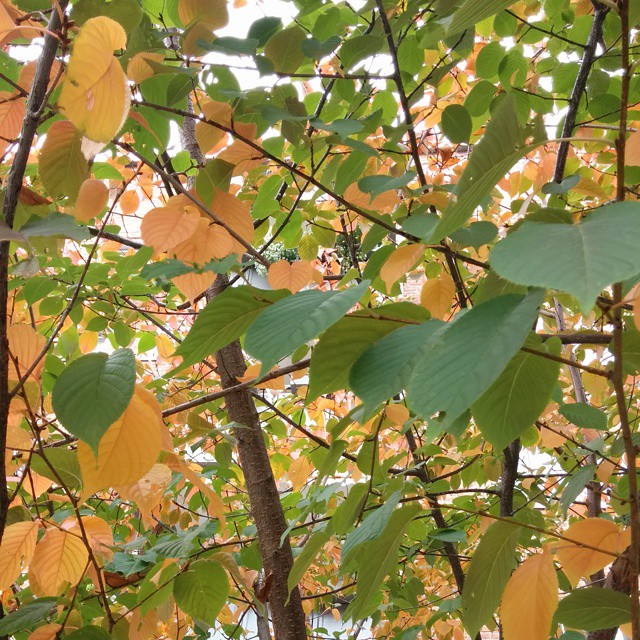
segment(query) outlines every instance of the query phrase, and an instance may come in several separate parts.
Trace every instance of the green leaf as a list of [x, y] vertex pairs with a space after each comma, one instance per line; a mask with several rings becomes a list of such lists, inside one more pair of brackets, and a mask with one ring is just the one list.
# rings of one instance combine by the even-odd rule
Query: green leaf
[[354, 119], [339, 119], [327, 124], [319, 118], [311, 118], [310, 123], [314, 128], [325, 131], [338, 134], [341, 136], [346, 136], [358, 133], [362, 130], [364, 126], [362, 122]]
[[430, 239], [433, 234], [434, 230], [438, 224], [439, 220], [438, 216], [434, 213], [416, 213], [404, 219], [401, 223], [402, 229], [408, 233], [413, 235], [426, 242]]
[[492, 524], [483, 535], [470, 563], [462, 595], [462, 617], [464, 625], [470, 636], [474, 638], [483, 626], [488, 623], [499, 604], [506, 584], [517, 563], [516, 552], [520, 529], [515, 523], [499, 521]]
[[196, 190], [199, 197], [205, 205], [210, 206], [212, 204], [216, 189], [227, 192], [229, 188], [230, 182], [235, 166], [221, 159], [216, 158], [207, 162], [198, 173], [196, 179]]
[[385, 530], [394, 511], [402, 496], [401, 492], [397, 491], [392, 494], [382, 505], [365, 518], [359, 526], [348, 534], [342, 547], [341, 552], [341, 569], [345, 570], [354, 558], [354, 553], [360, 545], [377, 539]]
[[65, 640], [111, 640], [112, 637], [104, 628], [96, 626], [85, 626], [73, 631], [70, 635], [65, 636]]
[[416, 363], [430, 344], [430, 339], [437, 332], [445, 328], [445, 324], [441, 321], [433, 319], [424, 324], [400, 328], [380, 340], [366, 350], [353, 365], [349, 378], [352, 389], [361, 399], [367, 408], [366, 412], [371, 411], [380, 404], [405, 388]]
[[605, 588], [590, 587], [576, 590], [561, 600], [554, 618], [561, 624], [586, 631], [594, 631], [602, 629], [616, 628], [631, 620], [631, 604], [629, 596], [620, 592]]
[[23, 604], [16, 610], [7, 614], [0, 621], [0, 636], [10, 636], [21, 630], [29, 630], [49, 616], [53, 611], [56, 605], [56, 598], [42, 598]]
[[472, 27], [479, 22], [487, 18], [492, 16], [515, 3], [516, 0], [466, 0], [457, 10], [452, 17], [447, 20], [448, 24], [447, 31], [449, 35], [458, 33]]
[[538, 146], [538, 143], [525, 146], [523, 142], [524, 135], [518, 120], [513, 96], [509, 93], [500, 103], [486, 129], [484, 136], [475, 147], [470, 159], [457, 184], [457, 201], [448, 207], [433, 235], [431, 241], [436, 242], [452, 233], [464, 225], [468, 218], [495, 186], [514, 165], [531, 150]]
[[265, 55], [272, 63], [276, 72], [287, 74], [295, 72], [305, 59], [301, 46], [306, 37], [305, 31], [298, 26], [294, 25], [279, 31], [270, 37], [264, 48]]
[[250, 286], [228, 288], [212, 300], [208, 304], [198, 315], [191, 329], [174, 354], [184, 357], [180, 369], [201, 361], [243, 335], [259, 314], [271, 303], [286, 297], [286, 291], [272, 291], [256, 289]]
[[282, 20], [277, 17], [265, 17], [257, 20], [251, 24], [247, 36], [248, 38], [257, 40], [259, 46], [264, 46], [269, 39], [278, 31], [282, 28]]
[[640, 272], [640, 252], [636, 251], [640, 243], [640, 202], [619, 202], [602, 207], [591, 213], [580, 223], [571, 225], [526, 222], [495, 246], [490, 256], [490, 263], [499, 275], [514, 283], [551, 288], [575, 295], [583, 311], [591, 310], [597, 297], [605, 287], [630, 277]]
[[178, 563], [171, 563], [164, 567], [165, 561], [162, 560], [151, 570], [147, 574], [139, 587], [137, 600], [143, 617], [150, 611], [161, 606], [168, 600], [172, 590], [172, 580], [178, 573], [180, 568]]
[[351, 488], [345, 501], [338, 506], [330, 521], [330, 525], [337, 535], [345, 535], [357, 518], [368, 496], [368, 485], [364, 483], [360, 483], [355, 485]]
[[[538, 418], [547, 405], [560, 371], [560, 363], [520, 350], [509, 362], [504, 370], [493, 384], [472, 406], [472, 413], [476, 423], [485, 437], [489, 440], [496, 450], [500, 451], [517, 438]], [[532, 334], [526, 341], [524, 346], [543, 353], [549, 353], [559, 356], [561, 352], [560, 340], [554, 339], [543, 343], [540, 337]]]
[[87, 228], [77, 224], [73, 216], [59, 213], [52, 213], [43, 218], [33, 217], [19, 229], [20, 233], [28, 238], [37, 237], [54, 237], [69, 238], [79, 242], [87, 239], [91, 236]]
[[581, 467], [570, 475], [564, 485], [560, 499], [560, 504], [566, 513], [569, 507], [577, 498], [582, 492], [588, 483], [594, 478], [596, 467], [594, 464], [588, 464]]
[[374, 198], [384, 192], [390, 190], [396, 190], [405, 186], [411, 182], [416, 177], [416, 173], [412, 171], [397, 177], [386, 175], [372, 175], [361, 178], [358, 182], [358, 188], [364, 193], [370, 194]]
[[348, 378], [350, 370], [361, 354], [371, 345], [386, 335], [402, 326], [402, 313], [398, 313], [399, 321], [393, 320], [395, 312], [406, 311], [405, 317], [420, 321], [425, 320], [428, 314], [422, 307], [408, 303], [398, 303], [376, 308], [342, 318], [323, 334], [313, 350], [310, 366], [310, 376], [307, 400], [312, 401], [320, 395], [346, 388], [349, 382]]
[[358, 565], [356, 597], [345, 612], [345, 618], [358, 619], [364, 618], [371, 614], [376, 608], [376, 598], [380, 593], [380, 587], [385, 577], [395, 571], [398, 551], [408, 525], [422, 510], [421, 506], [413, 504], [402, 507], [393, 513], [383, 533], [376, 539], [364, 545]]
[[345, 69], [349, 69], [362, 60], [370, 56], [381, 52], [385, 44], [385, 36], [368, 34], [366, 35], [351, 37], [345, 41], [340, 50], [340, 56]]
[[57, 417], [67, 430], [91, 446], [96, 452], [101, 438], [105, 431], [122, 415], [133, 395], [136, 374], [134, 353], [129, 349], [119, 349], [109, 356], [104, 353], [94, 353], [83, 356], [72, 362], [57, 379], [53, 388], [52, 403]]
[[[49, 479], [58, 484], [61, 482], [68, 488], [75, 489], [81, 486], [82, 482], [82, 476], [78, 460], [77, 451], [66, 449], [59, 447], [48, 447], [43, 450], [44, 456], [39, 452], [33, 454], [31, 460], [31, 468], [39, 474]], [[49, 464], [44, 460], [45, 456]], [[55, 469], [55, 473], [51, 468]]]
[[330, 533], [326, 531], [315, 531], [304, 545], [302, 552], [296, 558], [289, 574], [287, 581], [287, 585], [289, 593], [295, 588], [313, 562], [316, 556], [324, 545], [331, 537]]
[[470, 114], [464, 106], [456, 104], [446, 106], [442, 114], [441, 125], [443, 133], [452, 143], [457, 144], [468, 142], [472, 132], [473, 124]]
[[356, 304], [368, 289], [369, 281], [364, 281], [357, 286], [341, 291], [331, 291], [327, 292], [315, 290], [303, 291], [279, 301], [263, 312], [248, 329], [245, 342], [247, 352], [262, 362], [261, 375], [267, 372], [280, 360], [331, 326]]
[[446, 421], [450, 423], [467, 409], [492, 385], [524, 342], [537, 315], [538, 309], [544, 298], [544, 292], [539, 290], [525, 297], [513, 295], [497, 297], [477, 306], [447, 325], [446, 329], [434, 335], [414, 368], [407, 386], [408, 405], [419, 415], [427, 418], [438, 412], [446, 412]]
[[213, 627], [222, 608], [226, 603], [229, 593], [229, 582], [225, 570], [218, 562], [209, 560], [200, 560], [190, 565], [189, 570], [178, 575], [174, 581], [173, 592], [176, 603], [186, 613], [209, 627]]
[[578, 427], [597, 430], [605, 430], [607, 427], [607, 417], [605, 413], [599, 409], [587, 403], [575, 403], [561, 406], [559, 409], [560, 414]]
[[495, 224], [488, 221], [481, 221], [472, 223], [467, 227], [459, 229], [451, 235], [451, 239], [463, 246], [472, 246], [477, 250], [483, 245], [487, 244], [497, 236], [499, 231]]
[[130, 32], [140, 24], [143, 14], [139, 0], [110, 0], [108, 3], [103, 0], [79, 0], [79, 2], [74, 2], [71, 17], [80, 27], [89, 19], [103, 14], [121, 24], [125, 31]]

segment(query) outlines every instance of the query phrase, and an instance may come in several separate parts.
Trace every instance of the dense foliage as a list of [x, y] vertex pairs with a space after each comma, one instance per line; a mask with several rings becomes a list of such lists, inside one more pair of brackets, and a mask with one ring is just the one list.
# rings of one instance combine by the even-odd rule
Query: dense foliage
[[[640, 522], [637, 473], [640, 354], [640, 79], [639, 0], [0, 0], [0, 139], [3, 217], [0, 223], [0, 448], [6, 480], [0, 483], [0, 638], [82, 640], [219, 637], [453, 639], [495, 630], [506, 640], [613, 640], [618, 629], [640, 640]], [[340, 632], [326, 628], [330, 615], [340, 622]]]

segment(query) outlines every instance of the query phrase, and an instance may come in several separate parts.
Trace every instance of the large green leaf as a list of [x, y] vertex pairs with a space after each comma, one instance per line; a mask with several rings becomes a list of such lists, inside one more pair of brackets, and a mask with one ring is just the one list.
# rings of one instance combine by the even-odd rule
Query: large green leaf
[[438, 412], [445, 412], [447, 424], [451, 422], [466, 410], [492, 385], [524, 342], [537, 315], [539, 306], [544, 298], [544, 291], [538, 290], [524, 297], [515, 295], [497, 297], [475, 307], [447, 326], [445, 330], [433, 336], [413, 371], [407, 387], [408, 405], [418, 414], [427, 418]]
[[57, 483], [63, 482], [66, 487], [75, 489], [82, 485], [82, 476], [78, 459], [77, 451], [58, 447], [48, 447], [43, 449], [44, 457], [40, 452], [32, 454], [31, 463], [31, 468], [39, 474]]
[[345, 618], [358, 619], [364, 618], [371, 614], [376, 608], [376, 598], [380, 592], [380, 587], [385, 577], [395, 571], [397, 554], [407, 526], [422, 510], [419, 505], [412, 504], [402, 507], [393, 513], [383, 533], [376, 539], [364, 545], [363, 551], [359, 560], [357, 576], [357, 591], [355, 599], [349, 606], [345, 614]]
[[640, 202], [621, 202], [604, 206], [589, 215], [578, 224], [555, 224], [526, 222], [495, 246], [490, 256], [490, 263], [499, 275], [513, 283], [557, 289], [574, 295], [584, 311], [590, 310], [601, 291], [613, 283], [624, 280], [640, 272], [640, 253], [637, 249], [640, 244]]
[[217, 296], [200, 312], [185, 339], [179, 346], [175, 354], [183, 357], [183, 362], [179, 369], [201, 361], [243, 335], [261, 311], [274, 302], [286, 296], [286, 292], [282, 290], [277, 291], [261, 290], [250, 286], [230, 287]]
[[488, 125], [481, 141], [476, 145], [469, 161], [456, 187], [457, 199], [455, 203], [447, 208], [433, 234], [430, 242], [436, 242], [451, 234], [464, 225], [475, 209], [509, 170], [537, 144], [525, 145], [523, 132], [517, 118], [515, 100], [509, 93], [501, 102]]
[[290, 592], [300, 581], [320, 550], [331, 537], [329, 531], [315, 531], [304, 545], [301, 553], [296, 558], [289, 574], [287, 581], [288, 592]]
[[56, 602], [56, 598], [42, 598], [23, 604], [13, 612], [6, 614], [0, 621], [0, 636], [9, 636], [14, 634], [19, 631], [26, 629], [31, 629], [38, 623], [45, 619], [53, 612]]
[[402, 319], [425, 321], [428, 315], [424, 308], [405, 302], [401, 302], [367, 310], [342, 318], [324, 333], [314, 348], [310, 365], [310, 379], [307, 400], [312, 400], [321, 395], [345, 388], [348, 384], [348, 376], [351, 368], [358, 358], [369, 346], [396, 329], [403, 326]]
[[363, 401], [368, 412], [378, 405], [402, 390], [408, 382], [412, 371], [416, 363], [430, 344], [429, 340], [435, 333], [444, 329], [447, 325], [439, 320], [433, 319], [423, 324], [403, 327], [386, 336], [367, 349], [358, 359], [353, 366], [349, 378], [352, 389]]
[[68, 431], [87, 443], [96, 451], [101, 438], [105, 431], [122, 415], [133, 395], [136, 374], [134, 353], [129, 349], [119, 349], [109, 356], [104, 353], [94, 353], [83, 356], [72, 362], [61, 374], [54, 385], [52, 397], [53, 408], [59, 420]]
[[363, 296], [369, 285], [368, 281], [364, 281], [358, 285], [343, 291], [331, 291], [327, 292], [315, 290], [303, 291], [279, 301], [263, 312], [249, 328], [245, 340], [245, 347], [248, 352], [262, 362], [261, 376], [267, 372], [281, 359], [325, 330], [339, 320]]
[[[501, 450], [518, 437], [538, 418], [546, 406], [559, 375], [560, 363], [520, 350], [510, 361], [498, 378], [491, 386], [471, 407], [474, 419], [483, 434], [497, 450]], [[525, 346], [543, 353], [549, 353], [559, 356], [561, 351], [561, 342], [555, 338], [543, 343], [540, 337], [533, 334], [525, 341]]]
[[482, 537], [470, 563], [462, 595], [462, 619], [469, 634], [473, 639], [483, 626], [488, 623], [499, 604], [506, 584], [517, 563], [516, 552], [520, 528], [514, 523], [499, 521], [491, 525]]
[[610, 589], [590, 587], [573, 591], [560, 601], [555, 617], [558, 622], [570, 627], [587, 631], [592, 631], [604, 629], [614, 628], [631, 621], [630, 596]]
[[466, 0], [447, 21], [447, 30], [449, 34], [453, 34], [458, 33], [472, 27], [479, 22], [498, 13], [504, 9], [515, 3], [516, 0]]
[[229, 594], [229, 582], [226, 572], [218, 562], [210, 560], [201, 560], [192, 564], [187, 571], [178, 575], [174, 582], [173, 589], [173, 594], [176, 602], [181, 609], [196, 620], [213, 627], [222, 608], [226, 602]]

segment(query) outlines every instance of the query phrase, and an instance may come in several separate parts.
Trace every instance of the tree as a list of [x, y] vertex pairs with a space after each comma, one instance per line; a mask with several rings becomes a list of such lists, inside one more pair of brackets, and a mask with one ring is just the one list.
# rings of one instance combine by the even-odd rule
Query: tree
[[637, 472], [640, 353], [640, 234], [637, 51], [640, 8], [629, 0], [364, 0], [360, 2], [224, 0], [0, 0], [0, 144], [3, 155], [0, 239], [0, 453], [5, 472], [0, 487], [0, 637], [22, 639], [207, 638], [213, 628], [225, 637], [287, 640], [332, 635], [309, 626], [311, 612], [329, 612], [343, 621], [338, 637], [357, 638], [366, 619], [375, 638], [478, 638], [482, 629], [497, 630], [503, 639], [613, 639], [619, 629], [640, 640], [640, 519]]

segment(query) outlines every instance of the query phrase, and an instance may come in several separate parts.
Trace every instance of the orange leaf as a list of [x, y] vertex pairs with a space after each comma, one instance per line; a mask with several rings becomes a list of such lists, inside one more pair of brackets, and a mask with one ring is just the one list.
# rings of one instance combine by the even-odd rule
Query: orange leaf
[[313, 267], [311, 262], [303, 261], [297, 261], [291, 264], [285, 260], [279, 260], [269, 266], [267, 280], [270, 286], [274, 289], [288, 289], [294, 293], [301, 290], [313, 280]]
[[420, 300], [420, 304], [430, 311], [432, 317], [443, 320], [447, 317], [451, 310], [455, 294], [455, 284], [452, 278], [444, 271], [436, 278], [426, 281], [421, 289]]
[[6, 527], [0, 547], [0, 591], [4, 591], [9, 589], [32, 558], [35, 550], [39, 525], [38, 522], [27, 521], [14, 523]]
[[85, 570], [88, 559], [88, 552], [82, 540], [72, 533], [58, 529], [49, 529], [41, 541], [37, 544], [29, 570], [29, 582], [34, 593], [39, 597], [60, 595], [67, 589], [68, 585], [75, 586], [81, 578]]
[[421, 244], [407, 244], [398, 248], [387, 258], [380, 271], [380, 276], [385, 283], [388, 292], [395, 282], [404, 276], [414, 268], [421, 259], [425, 249], [425, 246]]
[[84, 181], [80, 188], [73, 211], [73, 215], [78, 221], [87, 222], [101, 214], [108, 201], [109, 193], [108, 189], [104, 182], [95, 178], [91, 178]]
[[[193, 301], [212, 285], [216, 277], [214, 273], [210, 272], [202, 273], [189, 273], [174, 277], [173, 282], [179, 291], [189, 300]], [[173, 345], [172, 350], [173, 353]]]
[[[23, 377], [42, 351], [46, 343], [46, 339], [29, 325], [25, 324], [15, 324], [8, 327], [7, 333], [9, 344], [10, 361], [9, 368], [9, 379], [16, 382]], [[30, 378], [37, 381], [44, 366], [44, 358], [38, 364], [30, 375]]]
[[[95, 554], [109, 560], [114, 552], [109, 548], [114, 545], [113, 535], [110, 525], [104, 520], [95, 516], [83, 516], [82, 523], [89, 544]], [[69, 531], [81, 537], [81, 527], [76, 523]]]
[[132, 190], [128, 190], [123, 193], [119, 200], [120, 208], [123, 214], [130, 215], [136, 212], [138, 208], [140, 201], [139, 197], [136, 191]]
[[551, 554], [545, 551], [528, 558], [512, 575], [505, 588], [500, 609], [502, 626], [505, 640], [548, 640], [554, 614], [558, 605], [558, 582]]
[[[195, 125], [195, 136], [201, 151], [205, 154], [211, 153], [219, 142], [228, 135], [227, 133], [212, 125], [202, 121], [198, 121]], [[208, 101], [201, 106], [202, 112], [206, 119], [212, 121], [219, 123], [227, 127], [231, 127], [232, 123], [232, 113], [231, 106], [226, 102]]]
[[14, 140], [19, 136], [26, 111], [26, 102], [25, 98], [19, 97], [17, 99], [15, 95], [5, 91], [0, 91], [0, 153], [4, 153], [11, 143]]
[[182, 209], [171, 207], [161, 207], [153, 209], [146, 214], [141, 225], [141, 235], [144, 243], [161, 252], [166, 251], [189, 239], [195, 232], [201, 219], [199, 214], [194, 207], [187, 206]]
[[[600, 518], [588, 518], [572, 524], [567, 530], [565, 536], [579, 542], [583, 542], [606, 551], [614, 553], [622, 553], [630, 544], [630, 529], [623, 530], [611, 521]], [[611, 555], [562, 541], [561, 540], [556, 550], [564, 572], [574, 586], [580, 578], [587, 577], [609, 565], [615, 558]]]
[[58, 632], [62, 629], [62, 625], [57, 623], [48, 623], [39, 628], [35, 630], [28, 636], [27, 640], [56, 640]]
[[228, 24], [229, 19], [226, 0], [179, 0], [178, 5], [178, 15], [184, 26], [189, 25], [197, 21], [205, 24], [209, 29], [214, 30], [224, 27]]
[[130, 103], [130, 91], [122, 67], [112, 53], [116, 50], [126, 48], [127, 37], [123, 27], [117, 22], [105, 16], [98, 16], [88, 20], [80, 29], [75, 39], [58, 102], [59, 108], [70, 121], [92, 141], [104, 143], [109, 142], [124, 124]]
[[625, 154], [625, 164], [629, 166], [640, 166], [640, 130], [631, 134], [627, 140]]
[[[216, 190], [213, 202], [210, 208], [212, 213], [232, 230], [249, 245], [253, 244], [254, 234], [254, 230], [253, 219], [250, 213], [250, 206], [247, 201], [243, 201], [228, 193], [220, 190]], [[241, 256], [246, 250], [245, 246], [240, 242], [232, 237], [234, 245], [234, 252]]]
[[188, 239], [173, 247], [172, 252], [178, 259], [188, 264], [203, 265], [213, 259], [221, 259], [234, 252], [234, 240], [224, 228], [216, 224], [211, 224], [206, 220], [200, 217], [195, 232]]

